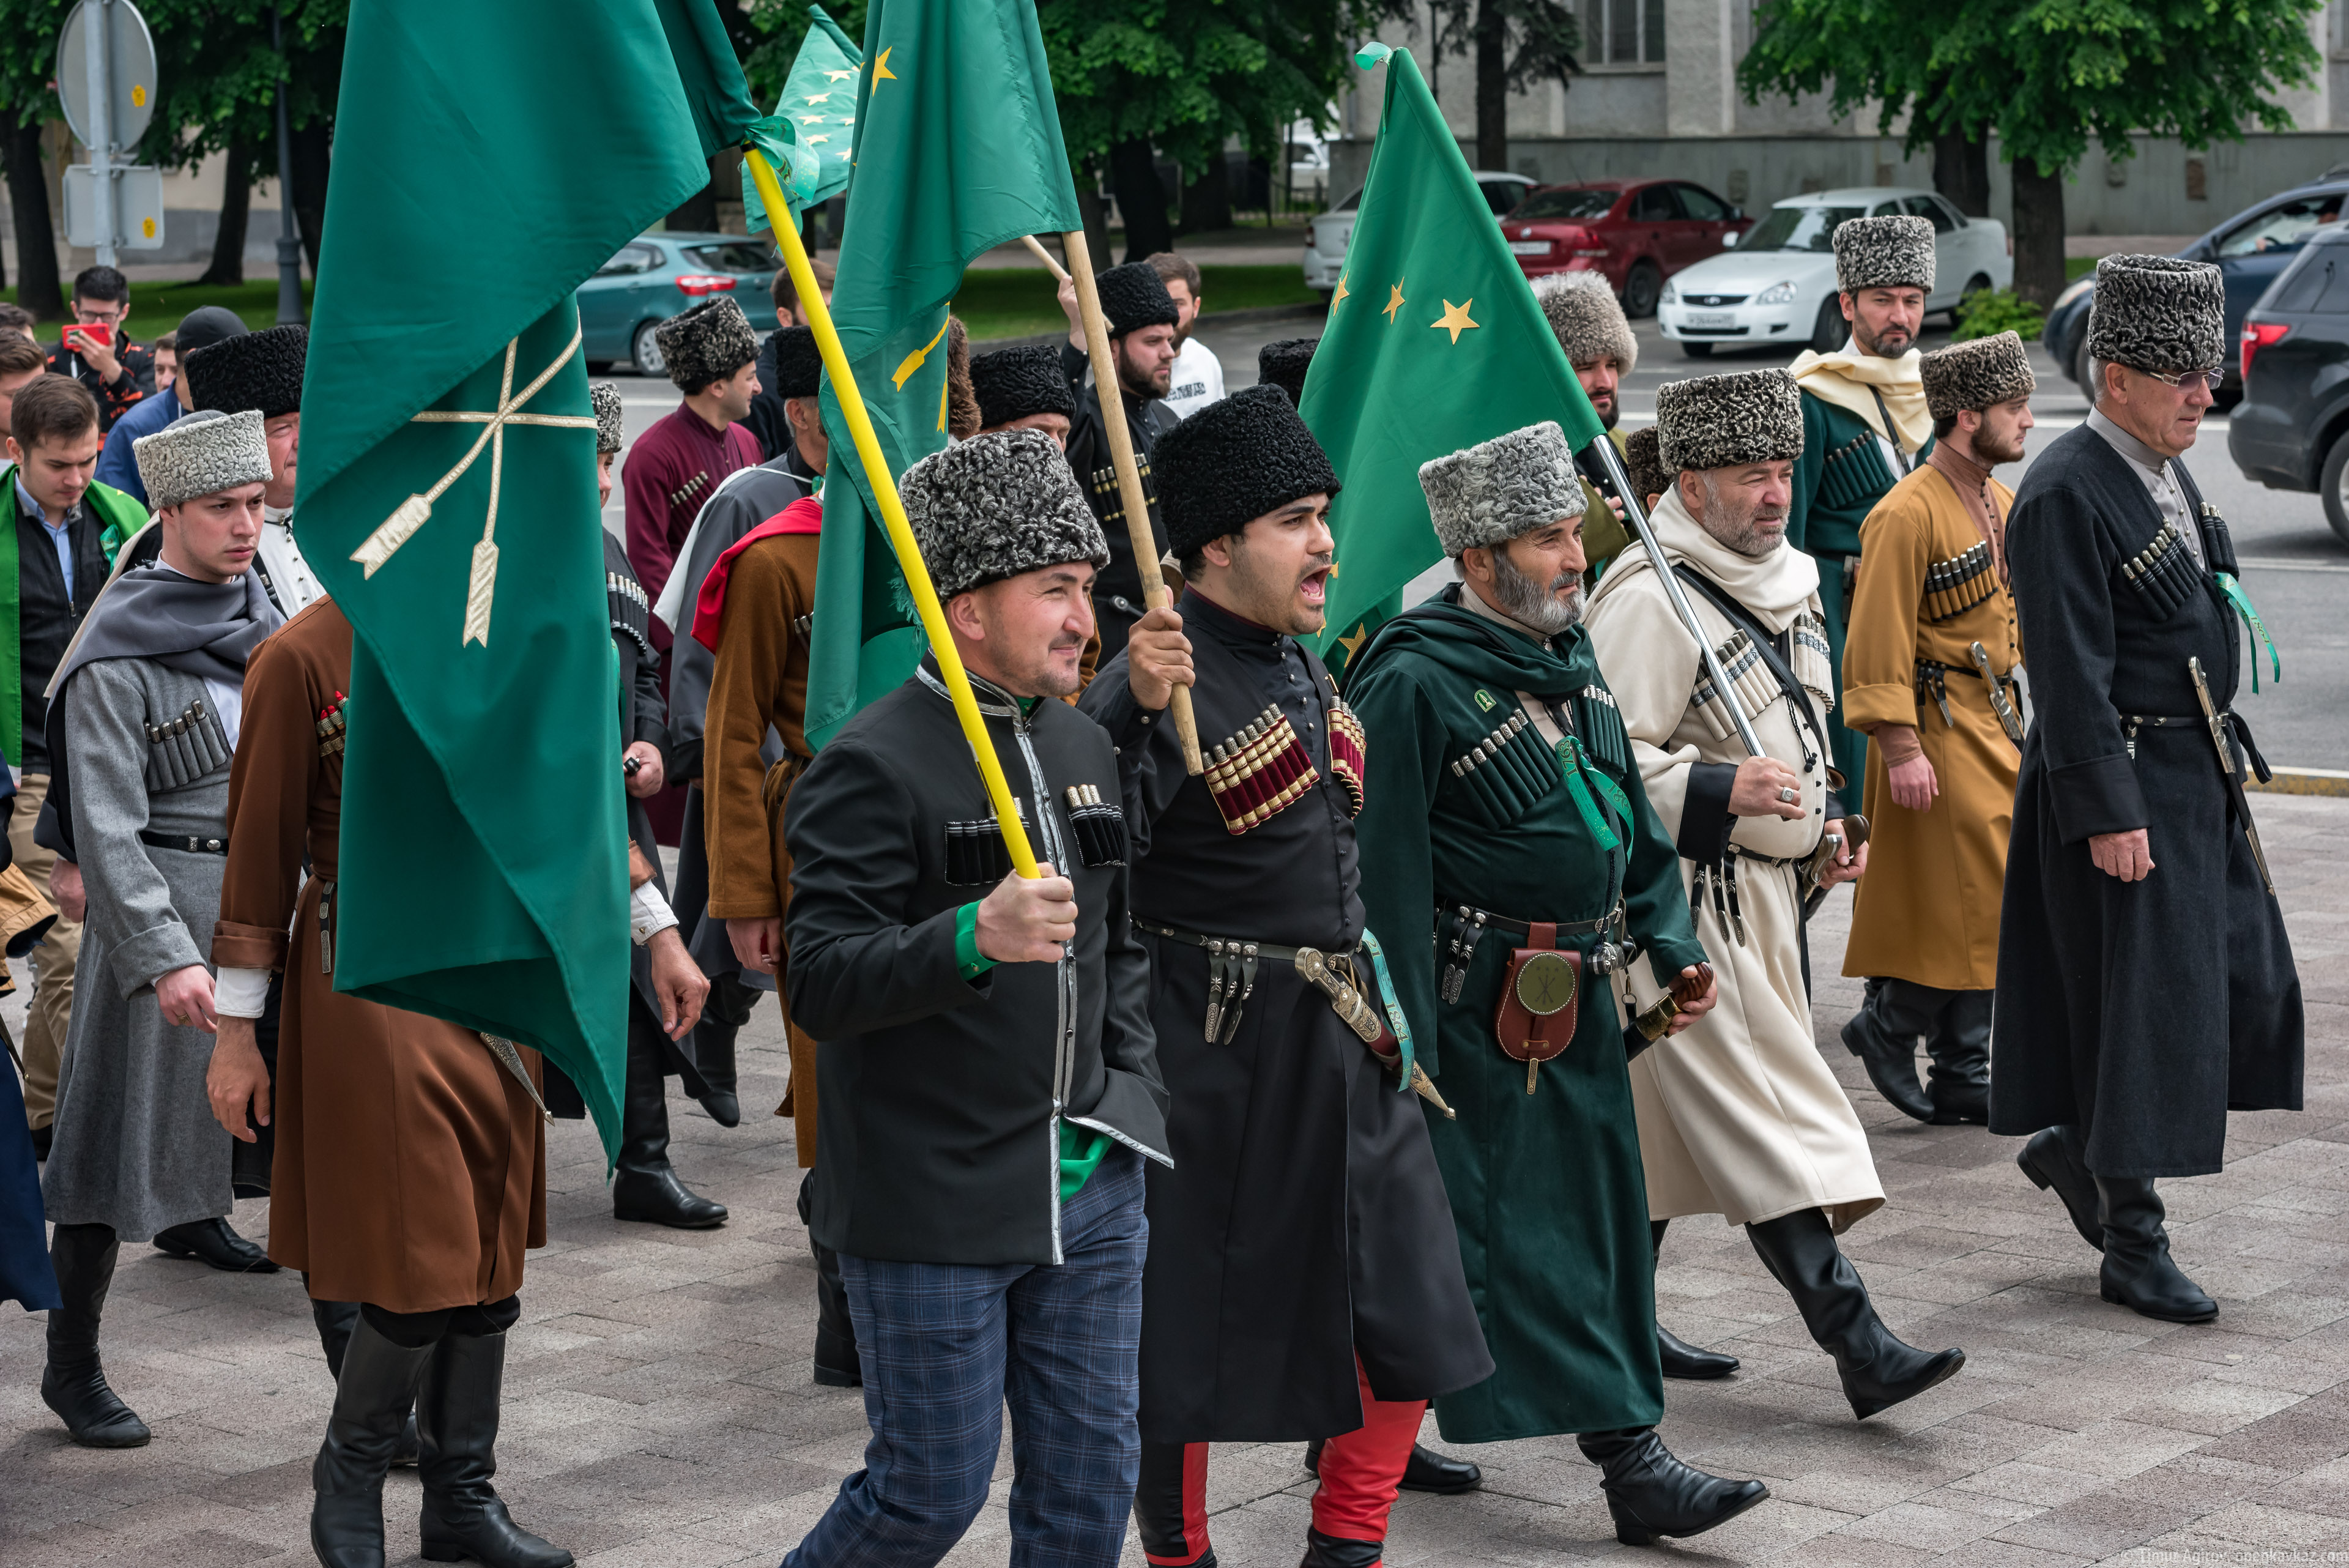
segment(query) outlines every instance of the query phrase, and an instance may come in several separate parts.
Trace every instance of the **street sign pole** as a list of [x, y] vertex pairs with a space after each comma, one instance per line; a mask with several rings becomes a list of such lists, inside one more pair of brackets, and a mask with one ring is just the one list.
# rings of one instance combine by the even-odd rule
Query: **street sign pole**
[[[276, 324], [301, 324], [305, 318], [301, 292], [301, 246], [298, 239], [293, 190], [290, 119], [285, 82], [282, 76], [276, 88], [275, 112], [281, 220], [281, 234], [276, 244], [279, 282]], [[278, 9], [271, 8], [273, 50], [277, 51], [283, 69], [282, 21]]]
[[110, 0], [88, 0], [89, 13], [85, 47], [90, 128], [88, 141], [97, 223], [95, 244], [97, 264], [112, 268], [116, 263], [116, 204], [111, 166], [113, 119], [110, 99]]

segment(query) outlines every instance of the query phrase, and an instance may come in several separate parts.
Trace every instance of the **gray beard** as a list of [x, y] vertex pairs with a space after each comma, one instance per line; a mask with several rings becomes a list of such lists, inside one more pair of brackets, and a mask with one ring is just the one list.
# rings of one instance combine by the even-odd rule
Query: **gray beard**
[[[1578, 582], [1565, 574], [1546, 589], [1520, 572], [1505, 554], [1495, 548], [1491, 554], [1498, 607], [1511, 618], [1546, 637], [1556, 637], [1573, 628], [1582, 618], [1581, 592]], [[1574, 582], [1574, 594], [1564, 601], [1555, 597], [1556, 590]]]

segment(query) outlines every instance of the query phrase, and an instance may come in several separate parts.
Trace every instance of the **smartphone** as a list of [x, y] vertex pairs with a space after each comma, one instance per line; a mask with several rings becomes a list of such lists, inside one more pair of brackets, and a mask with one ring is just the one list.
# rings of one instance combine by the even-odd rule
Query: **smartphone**
[[113, 348], [113, 325], [109, 323], [74, 323], [65, 328], [68, 348], [77, 349], [86, 347], [94, 347], [109, 350]]

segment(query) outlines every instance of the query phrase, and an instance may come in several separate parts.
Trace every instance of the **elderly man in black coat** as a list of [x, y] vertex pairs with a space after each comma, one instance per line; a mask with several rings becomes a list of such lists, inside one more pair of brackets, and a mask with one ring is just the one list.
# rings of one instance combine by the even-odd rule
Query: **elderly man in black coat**
[[2102, 1249], [2102, 1297], [2165, 1322], [2208, 1322], [2219, 1308], [2171, 1260], [2155, 1179], [2219, 1172], [2229, 1109], [2301, 1108], [2303, 1049], [2302, 993], [2241, 783], [2244, 765], [2267, 772], [2233, 702], [2242, 659], [2238, 614], [2261, 637], [2239, 583], [2226, 525], [2177, 459], [2194, 443], [2227, 350], [2222, 286], [2217, 267], [2152, 255], [2113, 255], [2100, 263], [2088, 343], [2097, 410], [2034, 462], [2018, 491], [2008, 535], [2013, 580], [2036, 716], [2024, 747], [2006, 877], [1999, 961], [1991, 1112], [1993, 1133], [2033, 1136], [2017, 1159], [2034, 1185], [2057, 1191], [2085, 1240]]

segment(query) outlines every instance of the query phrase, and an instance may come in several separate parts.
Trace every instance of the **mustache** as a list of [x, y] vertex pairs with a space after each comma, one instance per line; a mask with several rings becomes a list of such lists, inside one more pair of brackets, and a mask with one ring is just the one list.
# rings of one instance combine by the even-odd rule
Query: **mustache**
[[1316, 576], [1327, 573], [1332, 569], [1334, 563], [1334, 553], [1309, 556], [1305, 569], [1299, 573], [1297, 580], [1299, 585]]

